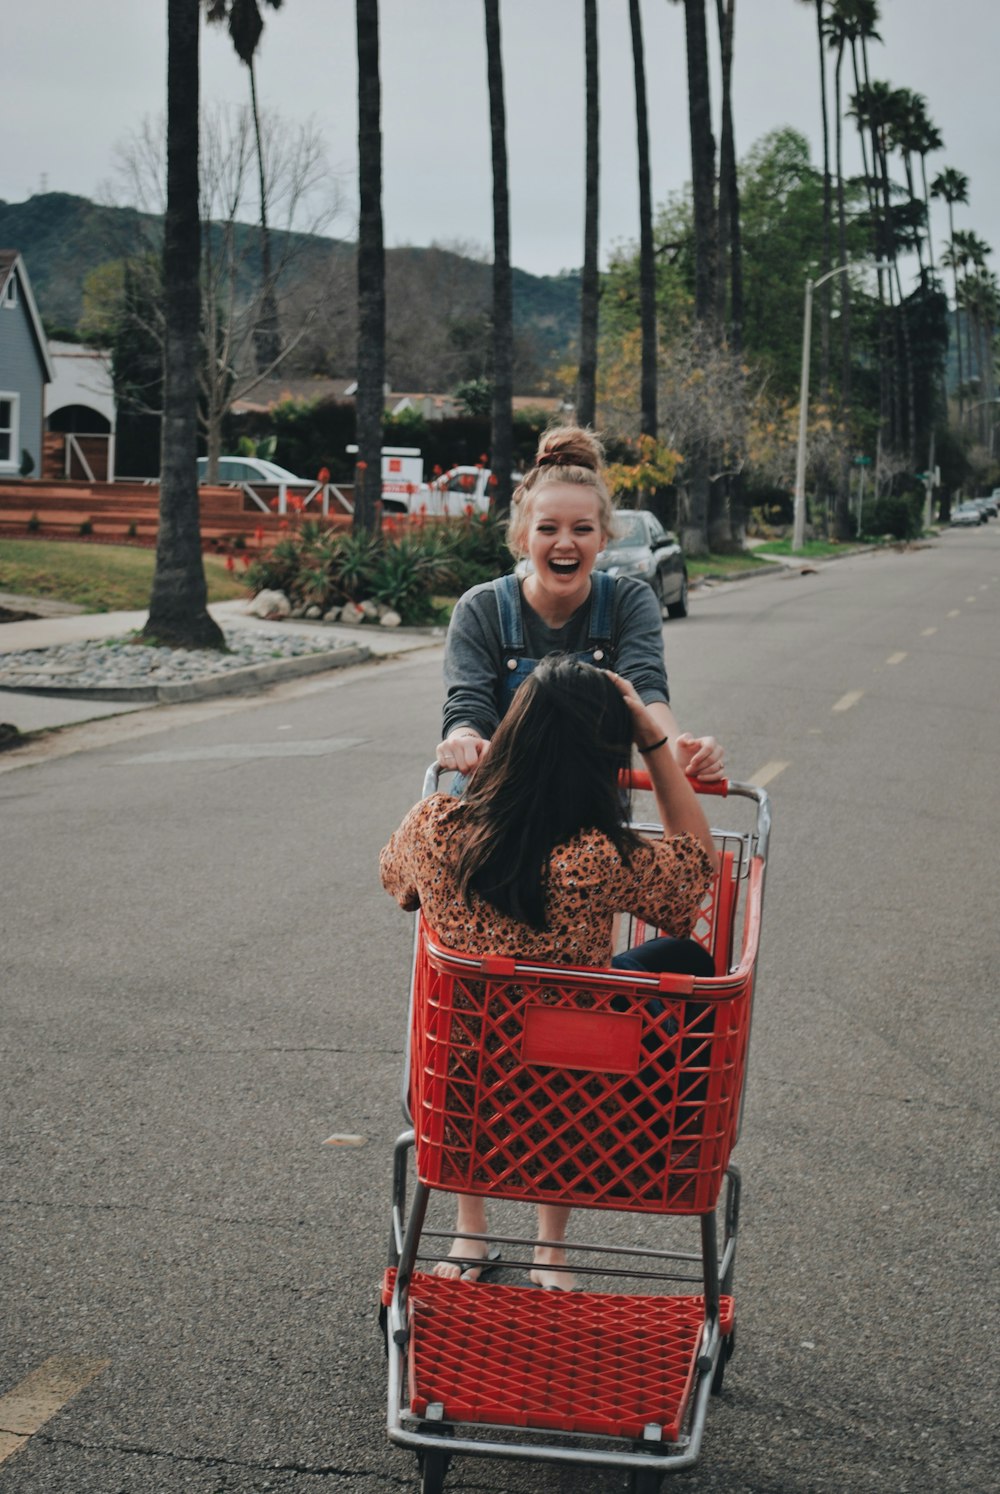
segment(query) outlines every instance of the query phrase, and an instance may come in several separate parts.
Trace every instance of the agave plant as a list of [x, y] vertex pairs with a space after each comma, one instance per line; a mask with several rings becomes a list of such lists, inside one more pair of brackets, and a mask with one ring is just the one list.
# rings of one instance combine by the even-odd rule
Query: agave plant
[[373, 598], [396, 610], [405, 621], [418, 622], [433, 615], [431, 596], [434, 590], [454, 584], [456, 565], [453, 549], [445, 534], [435, 531], [405, 535], [381, 548], [371, 579]]

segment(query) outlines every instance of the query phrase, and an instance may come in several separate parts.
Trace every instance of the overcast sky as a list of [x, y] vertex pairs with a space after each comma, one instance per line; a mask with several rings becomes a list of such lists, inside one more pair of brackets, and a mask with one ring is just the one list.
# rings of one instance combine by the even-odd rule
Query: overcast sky
[[[15, 203], [45, 188], [99, 198], [112, 173], [114, 147], [148, 115], [161, 115], [165, 104], [165, 0], [48, 0], [5, 7], [0, 55], [0, 197]], [[491, 235], [491, 185], [482, 0], [381, 0], [385, 235], [388, 245], [470, 241], [488, 251]], [[539, 274], [579, 266], [582, 256], [583, 182], [583, 45], [581, 0], [501, 0], [514, 265]], [[1000, 181], [997, 170], [996, 78], [1000, 56], [1000, 0], [880, 0], [882, 45], [872, 48], [872, 76], [922, 92], [946, 145], [930, 169], [954, 166], [970, 178], [970, 207], [958, 209], [958, 221], [1000, 249]], [[286, 0], [280, 12], [268, 12], [257, 68], [261, 104], [293, 121], [313, 117], [347, 205], [333, 232], [352, 238], [356, 208], [356, 55], [353, 0]], [[737, 0], [734, 71], [735, 123], [739, 154], [770, 129], [790, 124], [810, 137], [816, 164], [821, 160], [814, 7], [799, 0]], [[602, 248], [637, 236], [636, 163], [630, 33], [626, 0], [599, 0], [602, 134]], [[683, 8], [666, 0], [642, 0], [654, 197], [658, 203], [690, 177]], [[224, 30], [208, 27], [202, 41], [202, 90], [205, 101], [246, 102], [248, 81]], [[938, 242], [947, 230], [940, 204], [934, 222]]]

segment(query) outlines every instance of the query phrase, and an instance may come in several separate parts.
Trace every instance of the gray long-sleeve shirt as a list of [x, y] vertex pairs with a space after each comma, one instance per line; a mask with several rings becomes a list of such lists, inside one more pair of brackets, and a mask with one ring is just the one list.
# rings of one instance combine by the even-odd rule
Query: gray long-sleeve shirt
[[[445, 703], [443, 713], [443, 737], [459, 726], [473, 726], [486, 740], [491, 737], [501, 717], [505, 670], [496, 594], [491, 582], [472, 587], [457, 603], [449, 625], [444, 660]], [[630, 681], [645, 704], [670, 701], [663, 649], [662, 621], [655, 596], [648, 584], [623, 576], [616, 581], [612, 650], [614, 670]], [[590, 598], [559, 629], [550, 628], [526, 601], [521, 588], [521, 602], [526, 658], [539, 659], [553, 652], [580, 653], [587, 645]]]

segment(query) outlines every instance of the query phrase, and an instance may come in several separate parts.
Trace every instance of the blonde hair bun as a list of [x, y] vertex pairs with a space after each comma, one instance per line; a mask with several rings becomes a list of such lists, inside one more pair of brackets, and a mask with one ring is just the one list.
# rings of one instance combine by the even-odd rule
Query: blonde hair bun
[[546, 430], [540, 438], [535, 460], [536, 467], [554, 466], [579, 467], [595, 472], [600, 472], [604, 464], [604, 448], [596, 433], [589, 429], [576, 426], [555, 426]]

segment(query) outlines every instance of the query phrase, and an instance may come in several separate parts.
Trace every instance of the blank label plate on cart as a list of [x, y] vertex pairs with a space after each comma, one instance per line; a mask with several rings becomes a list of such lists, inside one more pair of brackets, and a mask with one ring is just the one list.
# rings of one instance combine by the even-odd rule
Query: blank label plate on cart
[[557, 1065], [562, 1068], [628, 1074], [637, 1074], [639, 1066], [642, 1020], [638, 1015], [563, 1010], [538, 1004], [526, 1008], [520, 1061], [532, 1065]]

